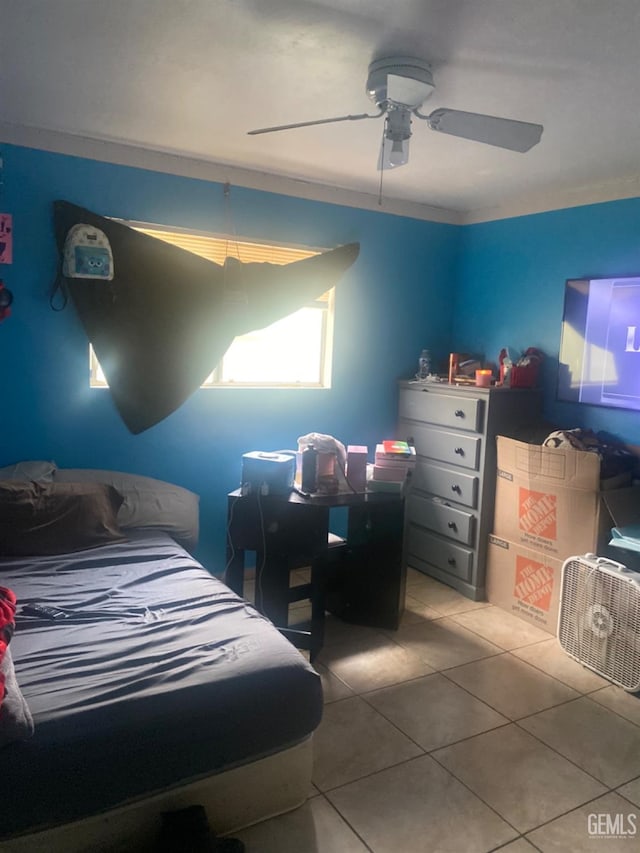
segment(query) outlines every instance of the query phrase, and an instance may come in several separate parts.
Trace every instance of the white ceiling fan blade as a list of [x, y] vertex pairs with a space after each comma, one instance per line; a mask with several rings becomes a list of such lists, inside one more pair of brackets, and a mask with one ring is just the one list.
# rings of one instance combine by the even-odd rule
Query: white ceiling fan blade
[[369, 118], [380, 118], [385, 112], [381, 111], [373, 115], [367, 114], [348, 115], [309, 121], [277, 126], [262, 128], [249, 131], [247, 135], [256, 135], [317, 125], [346, 121], [356, 121]]
[[447, 134], [523, 153], [529, 150], [540, 141], [543, 130], [543, 125], [444, 108], [436, 110], [426, 117], [414, 111], [418, 117], [426, 119], [430, 129]]
[[378, 171], [393, 169], [406, 164], [409, 159], [409, 139], [399, 140], [394, 140], [384, 137], [382, 141], [379, 154], [377, 167]]
[[434, 90], [434, 86], [430, 83], [415, 79], [390, 73], [387, 76], [387, 99], [397, 103], [412, 108], [421, 106], [426, 99]]

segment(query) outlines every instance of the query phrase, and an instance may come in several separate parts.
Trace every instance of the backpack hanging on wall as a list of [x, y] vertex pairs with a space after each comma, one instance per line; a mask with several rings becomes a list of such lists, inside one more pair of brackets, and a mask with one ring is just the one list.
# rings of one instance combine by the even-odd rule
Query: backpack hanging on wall
[[70, 278], [87, 278], [113, 281], [114, 276], [113, 255], [109, 241], [105, 233], [101, 229], [85, 224], [76, 224], [69, 231], [65, 239], [63, 254], [63, 276]]

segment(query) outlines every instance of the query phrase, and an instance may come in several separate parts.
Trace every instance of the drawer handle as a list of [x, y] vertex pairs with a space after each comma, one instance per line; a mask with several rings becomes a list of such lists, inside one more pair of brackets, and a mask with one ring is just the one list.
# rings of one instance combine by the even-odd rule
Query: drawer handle
[[455, 416], [459, 418], [464, 418], [465, 416], [465, 414], [463, 410], [459, 409], [457, 410], [455, 410]]
[[449, 529], [454, 530], [452, 531], [457, 531], [457, 524], [453, 521], [449, 521], [447, 525]]
[[456, 561], [454, 557], [449, 557], [447, 561], [447, 562], [450, 566], [454, 566], [456, 565]]
[[455, 484], [451, 486], [452, 491], [453, 491], [458, 494], [461, 494], [462, 491], [460, 486], [456, 484]]
[[456, 455], [464, 456], [465, 454], [465, 452], [463, 448], [461, 447], [456, 447], [454, 451]]

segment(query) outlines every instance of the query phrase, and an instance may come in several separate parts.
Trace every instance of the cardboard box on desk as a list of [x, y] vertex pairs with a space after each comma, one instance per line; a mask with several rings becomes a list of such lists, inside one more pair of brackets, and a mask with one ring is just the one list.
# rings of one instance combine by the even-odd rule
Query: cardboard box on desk
[[489, 602], [556, 636], [560, 594], [562, 561], [542, 551], [525, 547], [491, 534], [488, 540], [486, 588]]
[[517, 441], [500, 436], [497, 439], [497, 468], [494, 531], [496, 536], [517, 544], [542, 551], [561, 560], [572, 555], [597, 552], [599, 545], [609, 541], [613, 521], [602, 499], [602, 491], [628, 484], [629, 474], [600, 482], [600, 460], [596, 454], [572, 449], [553, 449]]

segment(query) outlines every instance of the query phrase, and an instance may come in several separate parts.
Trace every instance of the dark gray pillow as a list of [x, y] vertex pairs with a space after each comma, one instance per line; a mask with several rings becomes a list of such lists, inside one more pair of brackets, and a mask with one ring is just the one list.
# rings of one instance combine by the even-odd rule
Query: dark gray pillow
[[25, 740], [32, 736], [34, 731], [34, 725], [32, 716], [26, 701], [19, 688], [12, 659], [8, 647], [0, 665], [0, 671], [5, 677], [5, 695], [0, 705], [0, 748], [15, 741]]
[[113, 486], [100, 483], [59, 483], [0, 481], [0, 556], [29, 556], [58, 554], [81, 550], [124, 539], [117, 522], [117, 513], [124, 499]]
[[113, 486], [123, 497], [124, 501], [118, 513], [118, 522], [121, 528], [146, 528], [163, 530], [188, 549], [195, 547], [198, 541], [199, 525], [199, 497], [195, 493], [174, 484], [144, 476], [115, 471], [95, 469], [73, 469], [57, 468], [54, 474], [54, 482], [86, 482], [105, 483]]

